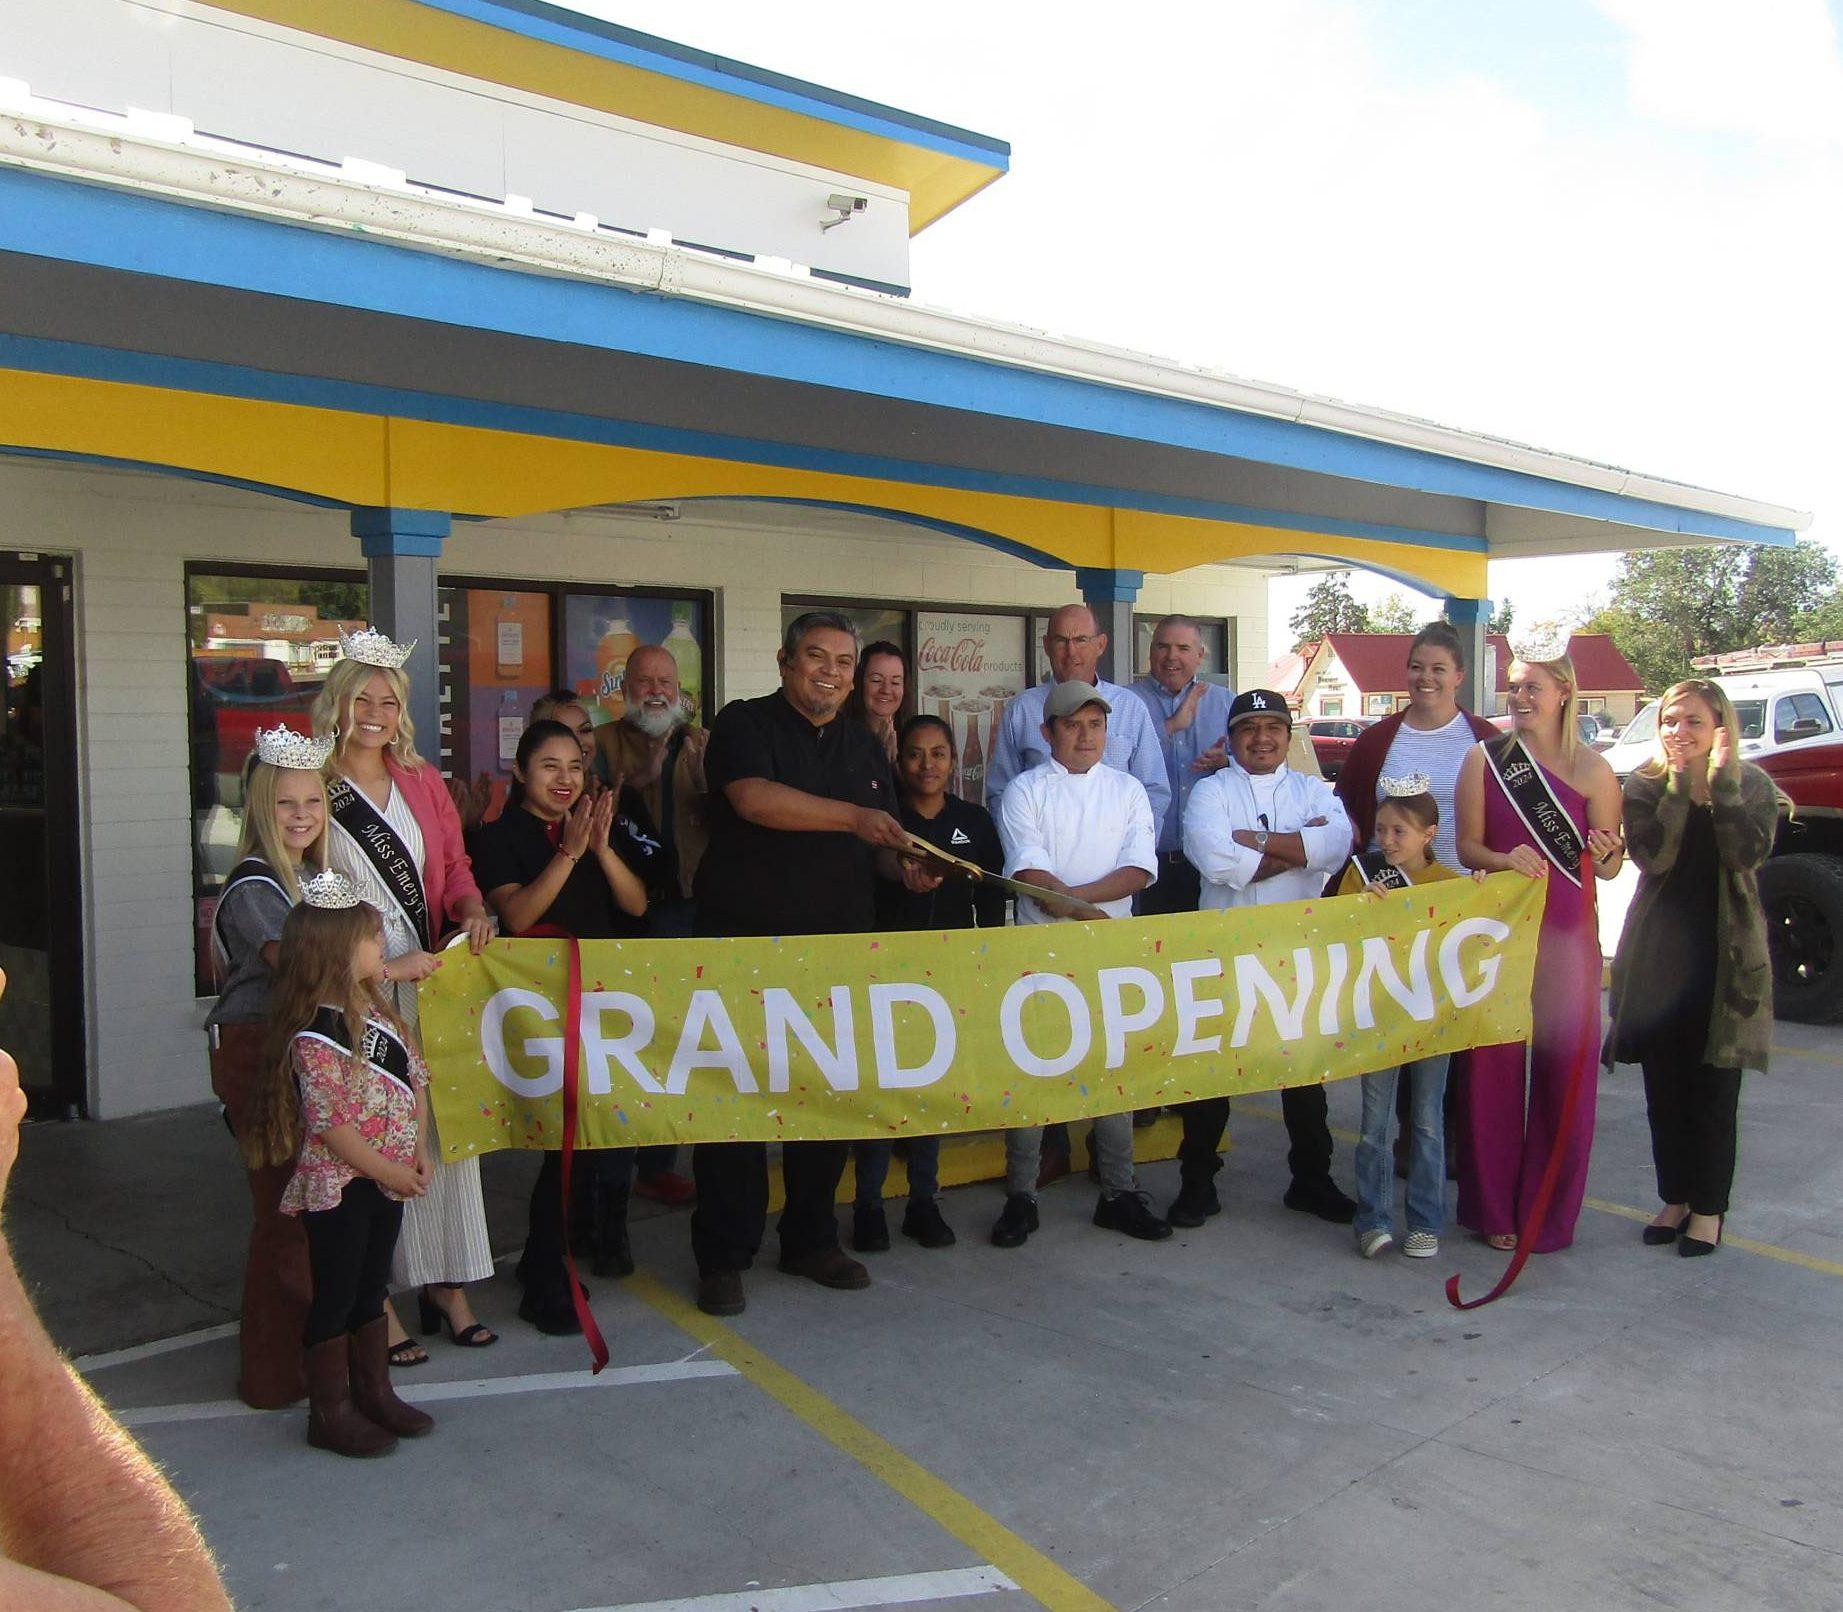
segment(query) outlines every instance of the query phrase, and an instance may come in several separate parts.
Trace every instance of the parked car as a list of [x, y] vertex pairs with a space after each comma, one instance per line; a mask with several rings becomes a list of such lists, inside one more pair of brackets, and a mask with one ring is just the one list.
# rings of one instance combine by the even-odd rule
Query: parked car
[[1321, 717], [1309, 719], [1305, 725], [1321, 772], [1326, 781], [1335, 780], [1356, 738], [1377, 719], [1367, 717]]
[[1660, 702], [1653, 700], [1643, 706], [1603, 752], [1616, 775], [1622, 780], [1654, 754]]
[[[1605, 749], [1610, 741], [1607, 737], [1613, 731], [1609, 723], [1595, 713], [1578, 712], [1576, 718], [1578, 739], [1581, 744], [1597, 749]], [[1492, 725], [1507, 732], [1513, 723], [1509, 713], [1501, 713], [1488, 718]]]

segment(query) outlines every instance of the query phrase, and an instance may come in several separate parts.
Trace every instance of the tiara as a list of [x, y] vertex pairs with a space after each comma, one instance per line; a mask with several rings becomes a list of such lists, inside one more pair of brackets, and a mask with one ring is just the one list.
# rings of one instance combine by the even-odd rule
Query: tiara
[[370, 627], [348, 634], [343, 627], [337, 630], [342, 658], [386, 669], [401, 669], [415, 647], [415, 639], [404, 645], [395, 644], [387, 635]]
[[361, 898], [357, 887], [343, 875], [331, 869], [327, 869], [301, 883], [302, 898], [307, 906], [323, 909], [348, 909], [358, 905]]
[[296, 733], [283, 723], [271, 729], [256, 728], [255, 733], [255, 748], [258, 759], [265, 764], [282, 769], [318, 772], [322, 769], [333, 747], [333, 740], [316, 738]]
[[1513, 628], [1506, 637], [1513, 659], [1525, 664], [1554, 662], [1567, 653], [1571, 630], [1565, 622], [1550, 620], [1532, 623], [1520, 629]]
[[1384, 777], [1379, 780], [1379, 786], [1383, 797], [1409, 797], [1432, 793], [1432, 781], [1429, 775], [1423, 772], [1417, 772], [1400, 777]]

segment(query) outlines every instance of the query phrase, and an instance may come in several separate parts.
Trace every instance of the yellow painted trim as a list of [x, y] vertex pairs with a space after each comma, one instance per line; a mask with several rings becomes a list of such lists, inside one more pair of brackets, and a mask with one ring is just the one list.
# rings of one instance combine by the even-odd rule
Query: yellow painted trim
[[703, 1346], [855, 1462], [1008, 1577], [1050, 1612], [1112, 1612], [1114, 1606], [966, 1496], [719, 1320], [707, 1315], [644, 1269], [629, 1277], [622, 1287]]
[[1478, 598], [1486, 595], [1484, 555], [1342, 537], [732, 461], [19, 370], [0, 370], [0, 444], [142, 462], [255, 482], [352, 504], [422, 508], [510, 519], [606, 503], [703, 498], [793, 498], [862, 506], [939, 520], [989, 533], [1044, 553], [1071, 567], [1122, 568], [1165, 574], [1212, 562], [1296, 553], [1320, 555], [1415, 575], [1431, 590]]
[[406, 0], [210, 0], [216, 8], [507, 87], [870, 180], [906, 191], [910, 197], [910, 233], [915, 234], [1001, 176], [1005, 170], [832, 122], [527, 37]]

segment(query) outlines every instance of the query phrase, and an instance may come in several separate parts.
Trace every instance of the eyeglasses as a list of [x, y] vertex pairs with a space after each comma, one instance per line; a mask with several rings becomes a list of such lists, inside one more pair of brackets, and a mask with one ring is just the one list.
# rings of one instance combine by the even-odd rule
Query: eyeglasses
[[1084, 648], [1096, 641], [1099, 635], [1086, 634], [1077, 636], [1061, 635], [1047, 635], [1045, 639], [1046, 648]]

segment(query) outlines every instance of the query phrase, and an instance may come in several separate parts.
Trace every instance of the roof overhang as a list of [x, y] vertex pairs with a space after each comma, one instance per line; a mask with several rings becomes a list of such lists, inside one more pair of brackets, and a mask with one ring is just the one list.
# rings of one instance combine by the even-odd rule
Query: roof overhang
[[881, 183], [909, 192], [911, 234], [915, 234], [1007, 172], [1010, 147], [1000, 140], [533, 0], [210, 0], [216, 8], [458, 74]]
[[988, 535], [1046, 563], [1169, 572], [1212, 561], [1288, 553], [1368, 566], [1430, 591], [1482, 596], [1486, 559], [1715, 541], [1786, 543], [1807, 518], [1797, 512], [1136, 355], [998, 325], [470, 200], [359, 183], [336, 170], [30, 117], [0, 117], [0, 365], [0, 443], [180, 467], [353, 503], [389, 502], [491, 516], [654, 498], [725, 496], [822, 500]]

